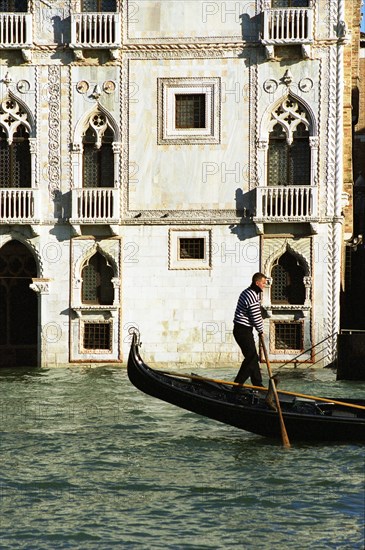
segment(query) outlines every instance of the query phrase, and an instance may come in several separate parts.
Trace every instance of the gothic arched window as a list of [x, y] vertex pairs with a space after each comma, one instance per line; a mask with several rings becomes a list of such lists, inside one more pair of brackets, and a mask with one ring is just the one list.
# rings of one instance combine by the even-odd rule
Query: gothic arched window
[[112, 305], [114, 300], [114, 288], [111, 280], [114, 275], [112, 267], [108, 265], [104, 256], [100, 253], [96, 252], [83, 267], [82, 272], [82, 279], [81, 298], [83, 304], [106, 305]]
[[272, 304], [286, 304], [303, 305], [305, 300], [305, 288], [303, 278], [305, 274], [304, 268], [294, 255], [287, 251], [275, 262], [271, 272], [272, 283], [271, 288], [271, 300]]
[[269, 185], [310, 185], [310, 157], [309, 134], [303, 123], [298, 124], [297, 128], [293, 133], [293, 139], [291, 144], [288, 144], [287, 138], [282, 125], [277, 122], [269, 136], [268, 165], [268, 181]]
[[24, 125], [20, 124], [12, 135], [12, 139], [10, 145], [8, 135], [4, 128], [0, 125], [0, 188], [31, 188], [31, 157], [29, 143], [29, 134], [27, 129]]
[[88, 188], [107, 188], [114, 187], [114, 156], [112, 144], [114, 139], [114, 134], [111, 128], [107, 124], [106, 117], [101, 114], [96, 114], [90, 119], [88, 127], [83, 136], [83, 187]]
[[309, 140], [309, 116], [307, 112], [301, 104], [289, 96], [280, 104], [272, 114], [271, 121], [271, 131], [269, 135], [268, 158], [268, 185], [273, 186], [298, 185], [310, 185], [311, 181], [311, 152]]

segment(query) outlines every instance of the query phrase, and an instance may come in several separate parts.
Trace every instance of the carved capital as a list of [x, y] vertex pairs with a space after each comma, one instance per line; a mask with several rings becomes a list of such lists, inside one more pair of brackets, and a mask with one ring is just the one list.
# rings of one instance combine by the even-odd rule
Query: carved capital
[[268, 139], [259, 139], [256, 141], [257, 149], [262, 150], [267, 150], [268, 146]]
[[273, 60], [275, 59], [274, 46], [270, 45], [265, 45], [265, 51], [266, 59], [269, 60]]
[[82, 143], [80, 143], [72, 142], [70, 146], [71, 150], [72, 153], [79, 154], [82, 152]]
[[30, 63], [32, 60], [32, 50], [30, 49], [24, 49], [24, 48], [21, 50], [22, 56], [25, 62]]
[[85, 59], [83, 54], [83, 50], [81, 49], [74, 49], [74, 56], [76, 61], [84, 61]]
[[32, 283], [29, 286], [30, 290], [31, 289], [39, 295], [45, 294], [49, 294], [49, 289], [48, 280], [46, 279], [32, 279]]
[[122, 152], [122, 144], [119, 142], [114, 142], [112, 143], [112, 147], [113, 153], [114, 153], [118, 154]]
[[319, 145], [319, 137], [317, 136], [310, 136], [309, 139], [309, 143], [311, 148], [314, 149], [318, 149]]

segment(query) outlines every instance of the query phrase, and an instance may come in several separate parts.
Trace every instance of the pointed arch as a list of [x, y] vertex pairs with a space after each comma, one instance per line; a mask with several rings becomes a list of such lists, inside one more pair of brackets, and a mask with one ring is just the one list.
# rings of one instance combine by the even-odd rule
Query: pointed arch
[[311, 272], [309, 260], [298, 247], [297, 248], [293, 242], [289, 243], [286, 239], [279, 247], [278, 246], [270, 256], [266, 259], [264, 267], [264, 273], [271, 273], [273, 267], [275, 263], [285, 252], [289, 252], [300, 262], [304, 269], [304, 276], [308, 278], [311, 274]]
[[82, 284], [81, 289], [81, 301], [83, 304], [106, 305], [113, 305], [114, 299], [114, 288], [112, 280], [114, 275], [113, 270], [106, 258], [101, 252], [97, 251], [83, 265], [81, 273]]
[[74, 134], [74, 144], [81, 144], [83, 136], [86, 131], [90, 125], [90, 121], [92, 121], [93, 117], [99, 114], [103, 115], [106, 120], [106, 126], [110, 128], [113, 132], [114, 136], [114, 142], [120, 142], [120, 131], [117, 123], [115, 119], [109, 111], [103, 106], [98, 102], [80, 118], [75, 127]]
[[[305, 123], [308, 128], [309, 134], [311, 136], [317, 136], [317, 123], [315, 115], [310, 105], [302, 98], [290, 90], [273, 103], [267, 107], [263, 114], [261, 121], [261, 139], [266, 139], [267, 134], [272, 130], [274, 126], [279, 120], [272, 115], [289, 100], [294, 102], [303, 109], [308, 115], [306, 120], [298, 113], [295, 115], [296, 121]], [[283, 120], [282, 122], [287, 134], [289, 133], [289, 125]], [[294, 110], [292, 114], [296, 114]]]
[[2, 235], [0, 237], [0, 251], [4, 245], [11, 241], [17, 241], [29, 249], [33, 256], [37, 267], [37, 273], [36, 278], [43, 278], [44, 274], [44, 268], [43, 264], [42, 257], [36, 247], [19, 233], [11, 230], [10, 234]]
[[14, 134], [20, 125], [24, 126], [28, 132], [30, 138], [35, 137], [35, 125], [34, 118], [29, 108], [23, 100], [15, 95], [12, 91], [10, 91], [0, 100], [0, 125], [6, 132], [9, 144], [11, 144]]
[[18, 239], [11, 238], [3, 241], [0, 250], [0, 364], [4, 366], [36, 366], [38, 361], [39, 322], [38, 317], [38, 299], [32, 288], [32, 282], [36, 278], [38, 269], [35, 256], [27, 244]]
[[106, 259], [108, 265], [113, 269], [114, 277], [119, 277], [119, 271], [118, 264], [116, 260], [110, 252], [103, 246], [99, 242], [95, 242], [84, 251], [80, 256], [74, 265], [74, 271], [73, 275], [75, 280], [78, 280], [81, 276], [81, 272], [83, 267], [89, 262], [91, 257], [97, 252], [101, 253]]

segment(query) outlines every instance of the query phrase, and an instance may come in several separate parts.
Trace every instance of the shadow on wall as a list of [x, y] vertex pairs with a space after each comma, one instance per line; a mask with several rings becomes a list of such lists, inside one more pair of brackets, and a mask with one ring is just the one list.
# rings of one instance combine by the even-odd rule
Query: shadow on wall
[[252, 224], [248, 225], [252, 220], [255, 207], [256, 194], [256, 190], [251, 190], [244, 193], [241, 188], [237, 188], [235, 192], [236, 216], [241, 218], [240, 219], [239, 223], [229, 226], [229, 228], [233, 234], [237, 235], [238, 239], [242, 241], [252, 237], [252, 236], [256, 235], [256, 229]]

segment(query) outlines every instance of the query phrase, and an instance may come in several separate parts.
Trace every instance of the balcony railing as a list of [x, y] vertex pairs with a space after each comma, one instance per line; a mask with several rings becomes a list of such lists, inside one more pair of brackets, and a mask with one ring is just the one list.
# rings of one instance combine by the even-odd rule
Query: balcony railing
[[316, 187], [306, 186], [276, 186], [266, 187], [257, 187], [257, 200], [256, 213], [254, 220], [261, 223], [274, 221], [281, 222], [291, 221], [306, 222], [314, 221], [318, 216], [318, 193]]
[[86, 48], [112, 48], [119, 47], [121, 43], [120, 13], [80, 13], [71, 15], [71, 47], [83, 49]]
[[36, 210], [37, 206], [36, 199], [36, 195], [37, 191], [33, 189], [0, 189], [0, 224], [19, 223], [32, 223], [36, 221]]
[[312, 8], [279, 8], [275, 9], [264, 9], [263, 31], [262, 44], [303, 44], [312, 42], [313, 38], [313, 12]]
[[0, 16], [0, 48], [4, 49], [7, 48], [29, 48], [32, 44], [32, 14], [28, 13], [2, 13]]
[[74, 189], [72, 192], [72, 216], [71, 223], [75, 223], [79, 224], [88, 223], [96, 224], [101, 223], [118, 223], [120, 210], [119, 205], [119, 189], [109, 188], [91, 188], [89, 189]]

